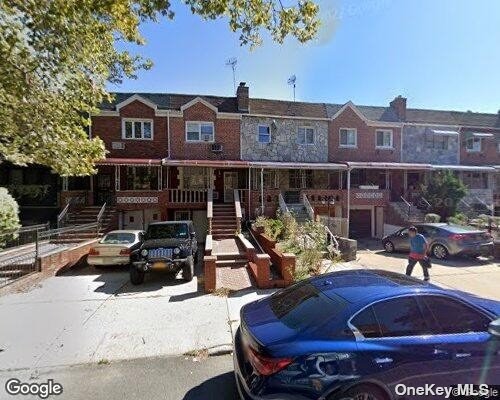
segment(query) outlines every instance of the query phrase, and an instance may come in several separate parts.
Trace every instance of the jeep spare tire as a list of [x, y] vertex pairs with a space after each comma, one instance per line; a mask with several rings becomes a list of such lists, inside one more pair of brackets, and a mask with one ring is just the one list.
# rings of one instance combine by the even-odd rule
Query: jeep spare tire
[[132, 265], [129, 270], [130, 276], [130, 280], [133, 285], [139, 285], [143, 283], [145, 275], [144, 271], [139, 271], [136, 267]]
[[182, 276], [184, 280], [188, 282], [192, 280], [193, 279], [194, 271], [194, 261], [193, 256], [189, 256], [184, 264], [182, 268]]

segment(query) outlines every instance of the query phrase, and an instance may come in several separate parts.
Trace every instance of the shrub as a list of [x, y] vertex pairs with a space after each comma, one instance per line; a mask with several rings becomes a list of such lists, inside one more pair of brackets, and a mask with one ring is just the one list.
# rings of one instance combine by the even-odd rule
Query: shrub
[[469, 219], [468, 221], [468, 217], [464, 214], [462, 213], [458, 213], [448, 218], [448, 223], [456, 225], [468, 225]]
[[429, 213], [425, 215], [424, 221], [428, 223], [439, 223], [441, 219], [441, 216], [437, 214], [431, 213]]
[[0, 246], [4, 246], [7, 241], [16, 237], [16, 231], [20, 228], [18, 213], [18, 206], [15, 200], [9, 193], [6, 188], [0, 187]]

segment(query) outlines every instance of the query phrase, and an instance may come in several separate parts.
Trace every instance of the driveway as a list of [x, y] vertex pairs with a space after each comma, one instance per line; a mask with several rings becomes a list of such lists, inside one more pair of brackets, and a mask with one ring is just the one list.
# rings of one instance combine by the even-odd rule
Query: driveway
[[[47, 278], [28, 292], [10, 294], [0, 298], [0, 319], [2, 326], [0, 333], [0, 370], [24, 368], [35, 368], [157, 356], [167, 356], [195, 352], [200, 349], [209, 349], [214, 352], [231, 350], [234, 329], [239, 325], [239, 311], [242, 305], [270, 293], [269, 291], [246, 291], [229, 298], [204, 294], [199, 286], [197, 277], [188, 283], [178, 280], [172, 281], [161, 275], [148, 276], [144, 285], [132, 286], [129, 282], [128, 271], [116, 268], [98, 270], [85, 266], [61, 276]], [[199, 264], [196, 270], [202, 270]]]
[[[432, 269], [430, 270], [431, 282], [443, 287], [469, 292], [481, 297], [500, 300], [500, 291], [498, 290], [500, 279], [500, 266], [498, 262], [492, 259], [478, 258], [453, 257], [446, 260], [440, 260], [432, 259]], [[385, 253], [382, 249], [379, 241], [371, 241], [367, 242], [360, 242], [358, 247], [357, 262], [349, 263], [353, 266], [358, 266], [371, 269], [382, 269], [401, 273], [405, 273], [408, 255], [403, 253]], [[423, 279], [422, 269], [418, 263], [413, 270], [413, 275]]]

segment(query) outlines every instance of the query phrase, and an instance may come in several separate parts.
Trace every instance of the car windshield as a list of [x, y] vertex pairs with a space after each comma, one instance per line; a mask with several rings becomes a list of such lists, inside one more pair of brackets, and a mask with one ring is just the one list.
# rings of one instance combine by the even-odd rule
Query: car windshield
[[181, 223], [175, 224], [150, 225], [147, 232], [147, 239], [163, 239], [170, 238], [183, 239], [188, 238], [188, 227], [186, 223]]
[[101, 241], [101, 243], [106, 244], [129, 244], [134, 242], [135, 240], [135, 234], [133, 233], [121, 232], [111, 232], [113, 233], [108, 233]]
[[342, 299], [338, 297], [332, 299], [324, 294], [314, 286], [308, 283], [300, 283], [289, 288], [278, 292], [270, 297], [270, 307], [277, 318], [288, 327], [295, 330], [300, 330], [304, 328], [325, 322], [325, 316], [331, 318], [337, 316], [344, 311], [347, 303]]

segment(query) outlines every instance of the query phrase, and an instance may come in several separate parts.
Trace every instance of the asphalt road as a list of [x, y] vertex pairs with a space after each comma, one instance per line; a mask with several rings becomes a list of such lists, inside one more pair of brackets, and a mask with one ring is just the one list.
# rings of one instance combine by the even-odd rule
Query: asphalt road
[[232, 355], [224, 355], [197, 360], [187, 356], [150, 358], [95, 364], [84, 364], [70, 367], [48, 368], [36, 370], [28, 370], [6, 371], [0, 372], [0, 399], [31, 399], [36, 397], [20, 396], [10, 396], [5, 391], [5, 382], [11, 378], [17, 378], [24, 382], [46, 382], [49, 378], [63, 386], [63, 393], [58, 396], [50, 396], [49, 399], [87, 400], [92, 399], [121, 400], [205, 400], [209, 399], [226, 400], [238, 400], [233, 374]]

